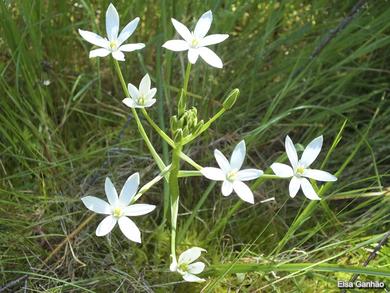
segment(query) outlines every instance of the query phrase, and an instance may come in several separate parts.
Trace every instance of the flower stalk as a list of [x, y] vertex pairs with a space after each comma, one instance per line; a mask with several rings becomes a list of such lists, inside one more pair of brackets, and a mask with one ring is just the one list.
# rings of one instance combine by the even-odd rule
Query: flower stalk
[[176, 238], [177, 220], [179, 204], [179, 187], [178, 178], [180, 163], [180, 154], [182, 147], [181, 141], [177, 141], [174, 148], [172, 152], [172, 158], [171, 169], [169, 179], [169, 187], [171, 199], [171, 251], [172, 261], [176, 263]]
[[188, 61], [185, 73], [185, 77], [184, 79], [182, 91], [181, 91], [179, 100], [178, 105], [178, 114], [179, 118], [185, 111], [187, 106], [187, 99], [188, 85], [190, 76], [191, 68], [191, 63], [189, 62]]
[[[149, 150], [152, 156], [160, 170], [161, 171], [163, 171], [166, 167], [163, 161], [154, 148], [147, 135], [143, 127], [138, 115], [137, 111], [133, 108], [131, 108], [131, 110], [136, 121], [137, 126], [139, 131]], [[117, 60], [113, 60], [115, 67], [117, 73], [123, 90], [126, 96], [130, 96], [123, 76], [120, 66]]]

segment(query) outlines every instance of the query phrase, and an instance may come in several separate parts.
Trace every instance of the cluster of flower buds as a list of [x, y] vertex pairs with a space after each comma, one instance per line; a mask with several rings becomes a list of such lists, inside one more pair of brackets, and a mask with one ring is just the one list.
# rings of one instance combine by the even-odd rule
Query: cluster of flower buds
[[175, 115], [171, 117], [170, 122], [171, 131], [173, 135], [175, 141], [185, 140], [193, 136], [197, 135], [200, 131], [204, 124], [203, 120], [198, 121], [197, 113], [197, 109], [193, 106], [190, 110], [185, 110], [183, 114], [179, 118]]

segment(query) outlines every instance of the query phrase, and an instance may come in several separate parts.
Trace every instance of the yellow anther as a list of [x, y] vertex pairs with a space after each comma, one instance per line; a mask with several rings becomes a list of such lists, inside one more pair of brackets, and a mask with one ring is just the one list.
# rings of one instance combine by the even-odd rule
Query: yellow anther
[[122, 209], [119, 207], [115, 207], [117, 208], [114, 208], [113, 212], [113, 216], [117, 218], [121, 217], [122, 213]]
[[109, 43], [109, 47], [112, 49], [116, 49], [117, 45], [116, 41], [112, 41]]
[[144, 105], [145, 104], [145, 100], [144, 96], [140, 96], [142, 97], [139, 97], [137, 101], [139, 105]]
[[299, 167], [296, 169], [296, 173], [299, 174], [303, 174], [304, 172], [304, 168], [303, 167]]
[[199, 41], [195, 38], [193, 40], [192, 38], [191, 45], [193, 47], [197, 47], [199, 45]]
[[229, 172], [228, 172], [226, 176], [226, 178], [227, 180], [232, 182], [236, 180], [237, 176], [237, 172], [233, 170]]
[[188, 264], [187, 263], [183, 263], [179, 265], [178, 269], [184, 272], [188, 271]]

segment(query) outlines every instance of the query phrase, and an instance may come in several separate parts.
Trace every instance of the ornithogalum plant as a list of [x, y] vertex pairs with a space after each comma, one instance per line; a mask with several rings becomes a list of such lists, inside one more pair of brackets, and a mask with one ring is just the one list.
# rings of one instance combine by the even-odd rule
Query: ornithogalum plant
[[[105, 190], [108, 202], [93, 196], [86, 196], [81, 199], [89, 210], [106, 216], [98, 226], [96, 232], [97, 237], [107, 235], [117, 223], [122, 232], [129, 240], [141, 243], [141, 234], [137, 226], [129, 217], [145, 215], [157, 208], [153, 205], [135, 203], [149, 188], [164, 178], [168, 182], [170, 198], [171, 259], [167, 263], [171, 271], [179, 273], [187, 282], [202, 282], [206, 279], [195, 276], [204, 270], [205, 264], [199, 261], [195, 262], [205, 249], [197, 247], [189, 248], [178, 257], [176, 239], [180, 192], [179, 178], [191, 176], [204, 176], [208, 179], [222, 182], [221, 194], [227, 197], [234, 191], [240, 199], [254, 205], [255, 198], [251, 188], [243, 182], [260, 178], [265, 179], [291, 178], [289, 189], [290, 196], [294, 197], [301, 187], [306, 197], [312, 200], [320, 199], [312, 184], [314, 180], [325, 181], [335, 181], [336, 177], [324, 171], [311, 169], [311, 165], [317, 157], [322, 147], [323, 137], [319, 136], [310, 143], [304, 151], [300, 160], [291, 139], [287, 136], [285, 145], [287, 154], [291, 167], [282, 163], [275, 163], [270, 167], [276, 175], [265, 174], [258, 168], [242, 169], [246, 154], [246, 145], [243, 139], [237, 144], [229, 161], [219, 150], [213, 151], [218, 167], [203, 167], [183, 152], [183, 147], [197, 138], [236, 103], [239, 93], [239, 89], [233, 89], [227, 96], [220, 110], [206, 122], [199, 119], [196, 107], [190, 106], [187, 99], [187, 92], [191, 71], [191, 65], [196, 63], [200, 56], [209, 65], [215, 68], [223, 68], [222, 60], [211, 50], [206, 47], [222, 42], [228, 38], [228, 34], [213, 34], [206, 36], [211, 27], [213, 17], [211, 11], [204, 12], [191, 32], [185, 25], [172, 18], [172, 24], [183, 40], [169, 40], [161, 46], [174, 52], [187, 51], [188, 62], [184, 77], [184, 82], [176, 103], [178, 112], [170, 118], [170, 133], [165, 133], [149, 115], [147, 109], [153, 110], [153, 106], [156, 101], [157, 90], [152, 85], [150, 77], [147, 73], [139, 83], [138, 88], [131, 83], [126, 84], [118, 61], [125, 61], [124, 53], [144, 48], [144, 44], [122, 44], [134, 33], [139, 21], [138, 17], [131, 21], [119, 34], [119, 14], [111, 3], [106, 11], [106, 31], [108, 39], [91, 32], [79, 30], [80, 35], [88, 42], [101, 48], [91, 50], [89, 58], [112, 56], [116, 71], [124, 93], [123, 104], [130, 108], [140, 134], [160, 170], [160, 174], [144, 186], [137, 192], [140, 179], [138, 173], [133, 174], [126, 182], [119, 196], [110, 179], [106, 177]], [[166, 165], [158, 154], [145, 131], [137, 111], [141, 112], [152, 127], [172, 148], [170, 165]], [[180, 170], [182, 160], [192, 166], [196, 170]]]

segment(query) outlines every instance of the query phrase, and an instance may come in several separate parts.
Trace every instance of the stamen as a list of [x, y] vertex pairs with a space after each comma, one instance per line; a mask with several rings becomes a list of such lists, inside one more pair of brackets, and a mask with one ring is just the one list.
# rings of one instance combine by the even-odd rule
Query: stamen
[[178, 269], [184, 272], [187, 272], [188, 270], [188, 264], [187, 263], [183, 263], [179, 265]]
[[142, 96], [138, 98], [137, 102], [138, 104], [143, 106], [145, 104], [145, 100], [144, 96]]
[[199, 45], [199, 41], [195, 38], [193, 38], [191, 42], [191, 47], [195, 48]]
[[231, 170], [233, 171], [228, 172], [226, 176], [226, 179], [231, 182], [235, 181], [237, 177], [237, 172], [235, 170]]
[[302, 174], [304, 173], [304, 168], [303, 167], [299, 167], [296, 169], [296, 173], [301, 175]]
[[119, 207], [115, 207], [117, 208], [114, 208], [113, 212], [113, 216], [117, 218], [118, 218], [122, 216], [122, 209]]
[[112, 41], [109, 43], [109, 47], [113, 50], [117, 48], [117, 42], [116, 41]]

